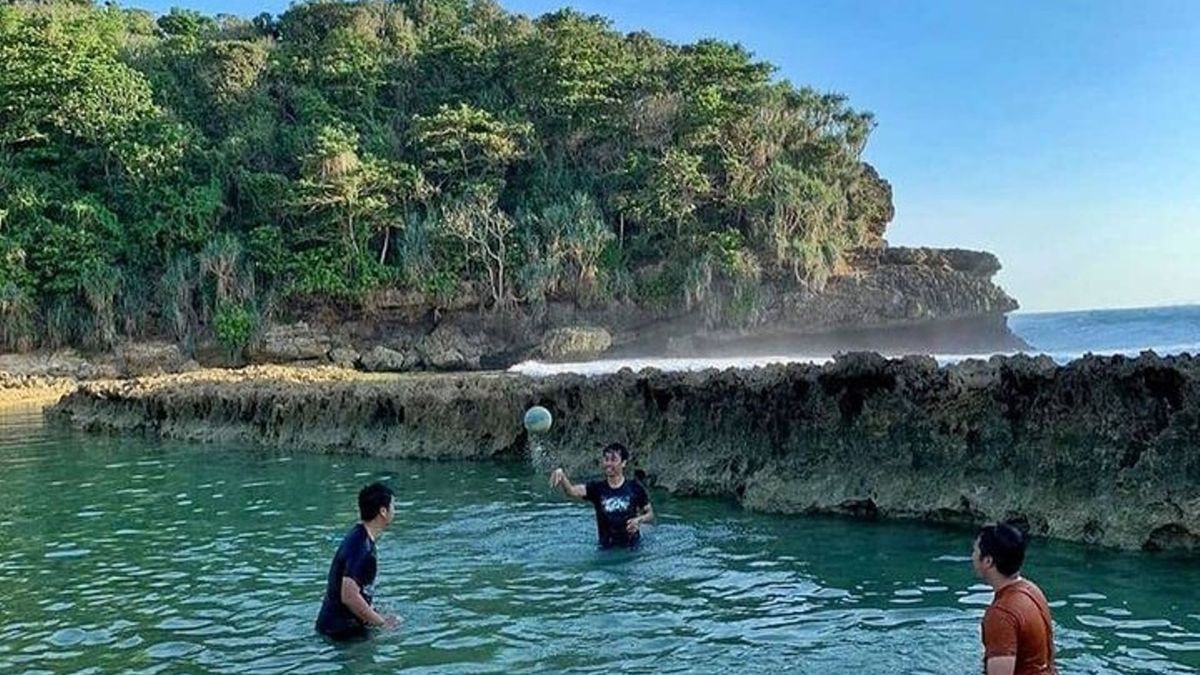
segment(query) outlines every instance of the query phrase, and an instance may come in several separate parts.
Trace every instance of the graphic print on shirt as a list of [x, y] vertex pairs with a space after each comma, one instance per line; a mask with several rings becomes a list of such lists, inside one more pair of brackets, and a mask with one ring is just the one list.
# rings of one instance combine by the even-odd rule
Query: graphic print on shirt
[[630, 498], [626, 495], [603, 498], [602, 505], [603, 510], [607, 513], [618, 513], [626, 511], [629, 507], [630, 503]]

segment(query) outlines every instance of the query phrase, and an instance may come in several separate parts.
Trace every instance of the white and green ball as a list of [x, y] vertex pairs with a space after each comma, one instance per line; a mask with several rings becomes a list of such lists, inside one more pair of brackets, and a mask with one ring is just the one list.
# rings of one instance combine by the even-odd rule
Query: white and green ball
[[527, 431], [534, 433], [540, 433], [548, 431], [552, 425], [552, 416], [549, 410], [541, 406], [533, 406], [526, 411], [524, 415], [524, 425]]

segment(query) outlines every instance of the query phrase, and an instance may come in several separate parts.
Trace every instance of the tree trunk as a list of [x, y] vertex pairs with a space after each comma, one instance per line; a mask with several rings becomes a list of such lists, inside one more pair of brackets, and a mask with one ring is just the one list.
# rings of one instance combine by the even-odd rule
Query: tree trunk
[[379, 261], [380, 265], [384, 264], [388, 250], [390, 241], [390, 226], [384, 226], [384, 233], [385, 235], [381, 250]]
[[347, 215], [347, 240], [349, 244], [350, 251], [357, 257], [358, 253], [357, 243], [354, 228], [353, 212], [351, 210]]

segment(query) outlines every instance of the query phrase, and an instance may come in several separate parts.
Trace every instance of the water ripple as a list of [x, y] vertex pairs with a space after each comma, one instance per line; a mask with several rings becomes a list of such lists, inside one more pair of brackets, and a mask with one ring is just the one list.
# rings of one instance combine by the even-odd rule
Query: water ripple
[[[416, 463], [352, 457], [294, 456], [128, 439], [96, 438], [43, 428], [34, 420], [0, 428], [4, 489], [0, 499], [0, 585], [0, 672], [121, 672], [308, 673], [382, 671], [425, 673], [693, 672], [906, 673], [974, 672], [978, 668], [980, 615], [993, 594], [969, 575], [969, 534], [914, 526], [751, 515], [721, 503], [654, 495], [660, 518], [637, 552], [598, 552], [589, 508], [560, 500], [544, 489], [544, 479], [517, 465]], [[1180, 561], [1039, 543], [1031, 554], [1032, 573], [1053, 597], [1063, 673], [1184, 673], [1200, 667], [1200, 618], [1193, 603], [1200, 573]], [[399, 491], [397, 524], [379, 541], [381, 574], [376, 589], [380, 607], [404, 617], [403, 629], [350, 645], [331, 645], [312, 631], [329, 559], [355, 514], [354, 492], [363, 482], [391, 476]]]

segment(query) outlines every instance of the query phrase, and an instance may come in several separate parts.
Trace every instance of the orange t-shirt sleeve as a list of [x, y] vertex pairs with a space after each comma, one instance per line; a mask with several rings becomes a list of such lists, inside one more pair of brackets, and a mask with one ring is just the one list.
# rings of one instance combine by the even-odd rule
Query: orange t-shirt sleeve
[[1008, 656], [1013, 656], [1017, 655], [1018, 637], [1018, 624], [1016, 618], [1008, 612], [989, 607], [985, 614], [982, 628], [985, 658]]

